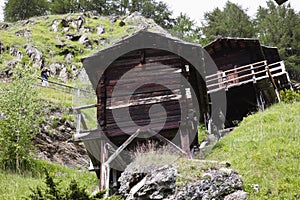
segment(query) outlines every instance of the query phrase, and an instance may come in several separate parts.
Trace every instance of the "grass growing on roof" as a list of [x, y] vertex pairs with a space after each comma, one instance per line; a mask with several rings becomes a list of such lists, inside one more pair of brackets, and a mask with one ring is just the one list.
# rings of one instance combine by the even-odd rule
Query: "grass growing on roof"
[[[246, 191], [250, 193], [250, 199], [300, 199], [300, 123], [300, 103], [290, 104], [285, 104], [281, 103], [273, 106], [265, 111], [250, 116], [244, 119], [238, 128], [237, 128], [230, 134], [219, 141], [207, 159], [215, 159], [221, 161], [225, 160], [231, 163], [233, 169], [237, 169], [243, 177]], [[255, 183], [259, 185], [260, 189], [258, 193], [252, 188]]]

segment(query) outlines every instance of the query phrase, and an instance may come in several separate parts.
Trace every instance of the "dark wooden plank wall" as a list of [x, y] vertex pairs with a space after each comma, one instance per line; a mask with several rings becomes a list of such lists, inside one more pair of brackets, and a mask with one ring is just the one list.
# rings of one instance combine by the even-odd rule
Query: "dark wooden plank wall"
[[223, 71], [231, 69], [236, 65], [237, 66], [241, 66], [265, 60], [264, 59], [264, 58], [261, 51], [260, 52], [260, 48], [254, 47], [248, 47], [250, 48], [240, 49], [235, 49], [237, 48], [229, 49], [225, 49], [217, 53], [212, 55], [212, 57], [218, 68], [218, 69]]
[[[97, 88], [98, 104], [98, 121], [105, 133], [116, 143], [122, 142], [122, 138], [126, 138], [118, 126], [113, 118], [112, 109], [116, 109], [121, 115], [128, 109], [128, 105], [124, 105], [124, 100], [128, 98], [126, 92], [118, 94], [112, 101], [112, 96], [113, 90], [122, 75], [137, 66], [131, 76], [128, 76], [122, 87], [130, 89], [137, 80], [141, 81], [146, 84], [137, 90], [130, 97], [130, 103], [129, 110], [133, 121], [140, 126], [148, 125], [150, 123], [149, 112], [149, 108], [155, 104], [161, 104], [167, 112], [167, 119], [164, 127], [160, 133], [171, 140], [177, 130], [181, 120], [181, 110], [178, 98], [182, 95], [181, 80], [182, 69], [185, 69], [187, 64], [185, 60], [176, 55], [169, 52], [159, 50], [147, 49], [134, 51], [122, 56], [111, 64], [105, 72], [100, 80]], [[153, 82], [152, 78], [148, 76], [149, 72], [158, 76], [156, 78], [161, 83], [172, 87], [169, 89]], [[120, 119], [122, 127], [125, 126], [127, 131], [135, 132], [134, 127], [126, 127], [129, 119], [125, 117]], [[155, 130], [161, 120], [162, 113], [155, 113], [154, 117], [157, 122], [152, 125]], [[187, 112], [193, 113], [193, 104], [192, 99], [188, 99], [188, 105]], [[189, 70], [183, 74], [188, 81], [190, 76]]]

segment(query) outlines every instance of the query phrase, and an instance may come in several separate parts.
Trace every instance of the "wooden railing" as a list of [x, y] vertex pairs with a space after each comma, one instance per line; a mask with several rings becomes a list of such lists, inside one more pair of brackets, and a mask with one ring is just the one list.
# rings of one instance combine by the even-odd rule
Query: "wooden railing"
[[262, 61], [250, 64], [238, 67], [224, 71], [219, 71], [215, 74], [210, 75], [206, 76], [206, 81], [209, 94], [210, 93], [217, 91], [221, 89], [225, 89], [247, 83], [251, 82], [255, 82], [262, 79], [269, 78], [270, 76], [274, 77], [282, 75], [286, 73], [285, 67], [283, 61], [278, 62], [268, 65], [266, 61]]
[[97, 104], [90, 104], [92, 105], [87, 105], [73, 108], [77, 115], [76, 132], [74, 136], [74, 141], [79, 142], [87, 140], [90, 140], [98, 138], [99, 138], [100, 140], [101, 136], [99, 136], [100, 132], [98, 128], [94, 129], [89, 129], [86, 122], [83, 114], [81, 111], [81, 110], [93, 108], [97, 107]]

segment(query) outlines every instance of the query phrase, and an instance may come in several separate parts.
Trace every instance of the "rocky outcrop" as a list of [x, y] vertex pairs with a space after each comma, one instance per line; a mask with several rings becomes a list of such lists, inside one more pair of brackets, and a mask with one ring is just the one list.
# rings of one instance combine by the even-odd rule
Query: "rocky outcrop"
[[31, 30], [29, 28], [25, 28], [25, 29], [17, 31], [16, 33], [15, 31], [15, 35], [19, 37], [29, 37], [31, 33]]
[[149, 168], [149, 171], [139, 172], [141, 171], [131, 171], [129, 166], [121, 176], [119, 179], [121, 185], [119, 191], [125, 198], [126, 200], [141, 199], [164, 199], [173, 197], [176, 187], [176, 176], [177, 172], [175, 168], [166, 165], [162, 167], [153, 167]]
[[73, 122], [66, 116], [70, 116], [63, 113], [59, 107], [50, 106], [44, 109], [50, 110], [42, 126], [40, 133], [34, 138], [34, 142], [36, 146], [36, 154], [39, 158], [73, 168], [76, 167], [84, 168], [88, 168], [89, 164], [89, 159], [86, 152], [85, 148], [81, 145], [77, 144], [73, 141], [72, 136], [75, 132], [75, 127]]
[[37, 48], [30, 45], [26, 45], [25, 48], [25, 50], [28, 56], [31, 60], [32, 61], [33, 61], [35, 66], [39, 68], [40, 68], [44, 67], [44, 58], [42, 52], [37, 49]]
[[[95, 53], [113, 43], [139, 30], [147, 28], [161, 32], [166, 33], [166, 31], [156, 25], [153, 20], [144, 18], [142, 15], [136, 12], [126, 17], [112, 16], [104, 17], [92, 12], [86, 12], [82, 13], [61, 15], [56, 18], [46, 16], [31, 18], [27, 20], [19, 21], [13, 24], [0, 23], [0, 31], [4, 31], [11, 36], [6, 39], [0, 41], [0, 53], [6, 60], [0, 63], [2, 69], [9, 69], [17, 64], [21, 64], [25, 66], [33, 66], [40, 69], [44, 67], [48, 68], [52, 72], [51, 76], [59, 79], [65, 82], [69, 79], [75, 79], [82, 65], [81, 58]], [[0, 77], [7, 77], [6, 73], [0, 71]], [[117, 27], [123, 27], [121, 31]]]
[[[158, 166], [154, 165], [148, 166], [142, 166], [138, 167], [133, 161], [124, 171], [119, 179], [120, 186], [119, 191], [126, 200], [141, 199], [164, 199], [187, 200], [185, 199], [198, 200], [246, 200], [248, 196], [244, 189], [243, 181], [237, 172], [226, 167], [217, 168], [218, 164], [204, 172], [203, 167], [195, 168], [192, 170], [198, 170], [202, 176], [196, 179], [192, 179], [183, 186], [179, 184], [176, 187], [177, 175], [179, 178], [181, 172], [176, 170], [181, 170], [183, 169], [178, 169], [172, 165]], [[219, 166], [224, 166], [221, 162]]]
[[243, 187], [243, 182], [240, 177], [236, 171], [229, 170], [225, 170], [219, 169], [221, 170], [215, 170], [205, 173], [199, 181], [191, 183], [186, 186], [177, 194], [176, 198], [177, 200], [194, 199], [198, 199], [209, 200], [214, 199], [216, 200], [231, 199], [236, 196], [236, 199], [245, 200], [247, 199], [247, 195], [242, 191], [244, 186]]

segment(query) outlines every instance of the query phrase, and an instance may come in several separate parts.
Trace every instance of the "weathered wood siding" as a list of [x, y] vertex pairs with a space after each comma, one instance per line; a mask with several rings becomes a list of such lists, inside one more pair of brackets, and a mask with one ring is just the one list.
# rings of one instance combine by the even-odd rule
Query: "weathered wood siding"
[[[160, 134], [170, 139], [174, 137], [180, 124], [182, 114], [179, 101], [186, 92], [186, 88], [182, 90], [181, 78], [184, 77], [189, 80], [190, 74], [186, 69], [189, 64], [183, 59], [177, 55], [166, 51], [151, 49], [143, 49], [134, 51], [126, 54], [114, 61], [106, 70], [100, 80], [97, 89], [98, 105], [98, 122], [108, 137], [117, 144], [121, 144], [127, 136], [123, 132], [118, 125], [125, 127], [126, 131], [134, 133], [136, 131], [134, 127], [127, 126], [129, 120], [133, 120], [138, 126], [144, 126], [150, 124], [149, 108], [155, 104], [161, 104], [165, 109], [167, 113], [167, 120]], [[122, 85], [123, 88], [130, 90], [136, 81], [141, 81], [146, 84], [136, 90], [132, 95], [128, 96], [127, 91], [113, 96], [113, 90], [117, 83], [125, 73], [134, 69], [134, 73], [130, 73], [125, 82], [126, 85]], [[119, 114], [125, 113], [128, 108], [132, 119], [128, 119], [128, 117], [121, 117], [121, 123], [117, 124], [112, 114], [112, 110], [117, 110]], [[165, 119], [162, 119], [163, 113], [155, 113], [154, 117], [158, 124]], [[191, 98], [184, 98], [189, 101], [187, 110], [192, 113], [193, 107]], [[159, 80], [160, 84], [153, 82], [152, 77], [148, 77], [149, 71], [152, 74], [158, 74], [155, 81]], [[126, 104], [125, 99], [130, 99], [130, 105]], [[150, 128], [156, 129], [156, 123]], [[164, 83], [170, 87], [172, 88], [163, 87]]]

